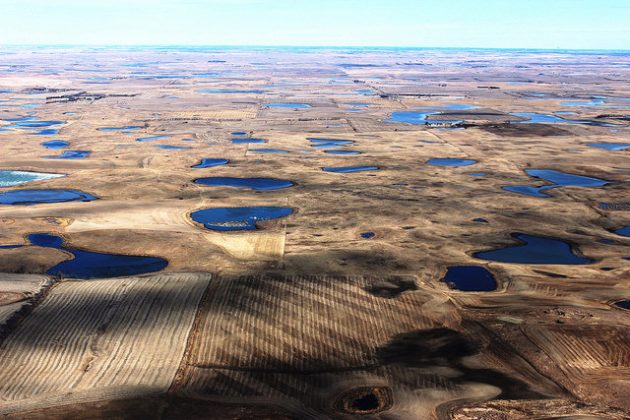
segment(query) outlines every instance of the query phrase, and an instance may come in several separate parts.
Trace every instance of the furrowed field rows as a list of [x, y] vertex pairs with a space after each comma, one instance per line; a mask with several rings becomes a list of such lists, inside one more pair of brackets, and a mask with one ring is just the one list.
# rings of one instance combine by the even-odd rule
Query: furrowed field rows
[[[420, 291], [391, 298], [384, 298], [369, 292], [389, 280], [364, 277], [332, 277], [320, 276], [288, 277], [256, 276], [235, 278], [219, 278], [212, 281], [207, 300], [200, 310], [194, 337], [177, 389], [184, 394], [204, 398], [211, 395], [215, 398], [238, 395], [243, 398], [274, 393], [272, 381], [281, 380], [280, 373], [299, 388], [307, 385], [303, 382], [313, 379], [293, 378], [291, 374], [315, 374], [330, 372], [361, 370], [380, 365], [376, 352], [396, 335], [416, 330], [433, 328], [437, 325], [457, 325], [459, 319], [452, 306], [444, 301], [440, 314], [426, 315], [422, 307], [437, 297]], [[257, 374], [237, 375], [236, 371], [260, 372], [264, 378], [257, 378]], [[290, 392], [280, 391], [281, 395], [290, 396]]]
[[176, 374], [200, 300], [210, 280], [210, 275], [174, 274], [148, 277], [124, 278], [78, 282], [64, 282], [55, 286], [44, 301], [30, 314], [6, 340], [0, 350], [0, 362], [3, 367], [0, 378], [0, 414], [32, 407], [101, 399], [127, 398], [138, 394], [145, 395], [166, 392]]

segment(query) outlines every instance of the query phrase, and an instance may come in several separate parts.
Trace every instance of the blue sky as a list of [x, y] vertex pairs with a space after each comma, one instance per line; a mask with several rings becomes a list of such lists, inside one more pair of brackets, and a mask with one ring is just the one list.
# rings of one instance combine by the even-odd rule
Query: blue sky
[[379, 46], [520, 48], [630, 49], [630, 0], [308, 0], [0, 0], [0, 44], [191, 45], [258, 45]]

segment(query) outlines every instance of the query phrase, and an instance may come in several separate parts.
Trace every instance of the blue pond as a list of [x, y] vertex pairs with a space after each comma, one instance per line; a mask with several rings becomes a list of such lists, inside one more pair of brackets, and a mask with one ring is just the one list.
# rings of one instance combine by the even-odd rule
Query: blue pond
[[475, 173], [470, 173], [467, 175], [474, 177], [485, 177], [487, 174], [483, 172], [473, 172]]
[[435, 166], [456, 167], [465, 166], [469, 166], [478, 162], [475, 160], [463, 159], [451, 158], [434, 158], [427, 161], [427, 164]]
[[360, 234], [361, 237], [365, 239], [370, 239], [374, 237], [375, 235], [375, 233], [370, 231], [366, 232], [364, 232]]
[[270, 148], [258, 148], [254, 149], [250, 149], [248, 150], [252, 152], [265, 153], [289, 153], [287, 150]]
[[49, 149], [62, 149], [68, 147], [70, 143], [66, 141], [58, 140], [50, 140], [52, 141], [48, 141], [41, 143], [41, 145]]
[[417, 125], [424, 125], [433, 122], [438, 122], [442, 121], [446, 122], [455, 123], [459, 121], [447, 120], [443, 120], [432, 118], [431, 117], [439, 115], [446, 111], [461, 111], [479, 108], [477, 106], [462, 104], [448, 104], [448, 105], [436, 107], [419, 107], [417, 111], [409, 111], [393, 112], [390, 117], [386, 122], [396, 122]]
[[193, 181], [197, 184], [212, 186], [222, 186], [235, 187], [248, 188], [261, 191], [267, 191], [288, 188], [294, 185], [294, 183], [290, 181], [282, 180], [271, 178], [245, 178], [223, 177], [209, 177], [205, 178], [200, 178]]
[[265, 90], [255, 89], [242, 90], [240, 89], [201, 89], [195, 91], [200, 93], [221, 94], [262, 94], [266, 92]]
[[96, 200], [95, 196], [76, 190], [50, 189], [32, 189], [30, 190], [15, 190], [0, 193], [0, 204], [11, 205], [31, 205], [43, 203], [55, 203], [77, 201], [91, 201]]
[[23, 117], [9, 118], [3, 119], [3, 121], [8, 122], [16, 122], [31, 121], [35, 120], [35, 117], [30, 116], [27, 116]]
[[21, 128], [38, 128], [47, 127], [64, 124], [64, 122], [62, 121], [34, 121], [31, 120], [27, 121], [19, 121], [12, 125]]
[[513, 122], [518, 123], [528, 124], [532, 123], [549, 124], [581, 124], [586, 125], [601, 126], [606, 127], [615, 126], [616, 124], [605, 123], [596, 121], [579, 120], [575, 120], [565, 119], [551, 114], [529, 113], [513, 113], [510, 115], [527, 118], [527, 120]]
[[52, 159], [80, 159], [88, 157], [91, 153], [91, 151], [73, 150], [66, 150], [68, 151], [63, 151], [61, 155], [55, 156], [45, 156], [45, 158]]
[[362, 153], [358, 151], [346, 150], [326, 150], [323, 152], [327, 154], [340, 155], [358, 155]]
[[612, 151], [622, 151], [628, 149], [630, 149], [630, 143], [589, 143], [588, 146]]
[[170, 138], [170, 136], [166, 135], [156, 135], [158, 136], [154, 136], [138, 138], [135, 140], [139, 142], [151, 141]]
[[230, 133], [232, 134], [230, 135], [238, 136], [242, 136], [247, 135], [247, 133], [242, 131], [235, 131]]
[[166, 150], [184, 150], [191, 149], [191, 147], [189, 146], [184, 146], [166, 145], [155, 145], [154, 147]]
[[213, 208], [196, 211], [191, 214], [193, 220], [204, 225], [204, 227], [211, 230], [222, 231], [255, 230], [258, 222], [285, 217], [293, 213], [293, 209], [285, 207], [235, 207], [233, 208]]
[[267, 141], [266, 140], [258, 138], [234, 138], [230, 141], [234, 144], [246, 144], [250, 143], [257, 144], [264, 143]]
[[473, 256], [480, 259], [500, 262], [522, 264], [553, 264], [574, 265], [589, 264], [593, 262], [592, 259], [579, 256], [574, 254], [570, 244], [561, 240], [524, 234], [520, 233], [516, 233], [511, 235], [523, 244], [487, 251], [477, 252]]
[[19, 185], [30, 182], [49, 179], [57, 178], [65, 176], [64, 174], [40, 173], [36, 172], [24, 171], [0, 170], [0, 187], [7, 187]]
[[576, 107], [593, 107], [603, 105], [605, 104], [604, 98], [592, 98], [594, 99], [579, 101], [569, 101], [561, 102], [560, 104], [561, 106]]
[[59, 134], [59, 130], [55, 129], [43, 129], [45, 130], [41, 130], [33, 134], [38, 135], [55, 135]]
[[32, 234], [27, 237], [33, 245], [42, 247], [59, 249], [73, 254], [73, 259], [61, 262], [47, 271], [49, 275], [86, 279], [95, 278], [105, 278], [135, 275], [159, 271], [165, 268], [169, 264], [165, 259], [153, 257], [133, 256], [99, 253], [73, 249], [65, 246], [62, 238], [56, 235], [48, 234]]
[[355, 143], [351, 140], [333, 139], [327, 138], [307, 138], [307, 140], [311, 142], [311, 147], [318, 149], [325, 149], [344, 146], [349, 145]]
[[229, 163], [229, 159], [215, 158], [203, 158], [199, 164], [192, 166], [192, 168], [197, 168], [197, 169], [210, 167], [222, 165]]
[[614, 233], [621, 236], [630, 237], [630, 226], [626, 226], [624, 227], [614, 231]]
[[479, 292], [488, 291], [493, 291], [497, 289], [497, 284], [491, 272], [480, 266], [449, 266], [443, 281], [451, 288], [463, 291]]
[[551, 196], [542, 192], [542, 191], [560, 187], [568, 187], [572, 186], [587, 187], [600, 187], [608, 184], [609, 182], [604, 180], [588, 177], [570, 174], [554, 170], [538, 169], [526, 169], [525, 172], [532, 177], [539, 178], [550, 182], [553, 184], [535, 187], [519, 185], [515, 186], [507, 186], [503, 187], [504, 190], [530, 196], [542, 198], [549, 198]]
[[380, 168], [377, 166], [350, 166], [346, 167], [323, 167], [322, 170], [327, 172], [342, 173], [349, 173], [367, 171], [375, 171]]
[[[561, 102], [561, 106], [578, 107], [586, 107], [609, 108], [629, 108], [628, 104], [623, 102], [628, 100], [628, 98], [609, 98], [602, 96], [596, 96], [587, 101], [575, 101]], [[620, 100], [622, 103], [619, 103]]]
[[267, 103], [269, 104], [265, 104], [265, 106], [273, 108], [283, 108], [302, 109], [311, 108], [311, 105], [302, 103]]
[[141, 126], [137, 126], [129, 125], [130, 126], [116, 127], [103, 127], [97, 128], [97, 130], [102, 131], [123, 131], [134, 130], [142, 128]]
[[630, 310], [630, 300], [622, 300], [620, 301], [614, 302], [614, 305], [618, 307], [623, 309]]

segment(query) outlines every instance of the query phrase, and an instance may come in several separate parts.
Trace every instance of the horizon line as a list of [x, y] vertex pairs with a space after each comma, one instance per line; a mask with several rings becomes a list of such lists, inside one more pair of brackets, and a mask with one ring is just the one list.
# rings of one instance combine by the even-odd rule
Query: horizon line
[[12, 43], [4, 44], [0, 43], [0, 48], [31, 47], [42, 47], [46, 48], [55, 47], [78, 48], [152, 48], [238, 48], [302, 48], [323, 49], [327, 48], [336, 49], [382, 49], [437, 50], [490, 50], [521, 51], [573, 51], [596, 52], [617, 52], [630, 53], [630, 49], [598, 48], [578, 48], [546, 47], [484, 47], [462, 46], [453, 47], [439, 46], [415, 46], [393, 45], [294, 45], [272, 44], [67, 44], [57, 43], [53, 44], [35, 43]]

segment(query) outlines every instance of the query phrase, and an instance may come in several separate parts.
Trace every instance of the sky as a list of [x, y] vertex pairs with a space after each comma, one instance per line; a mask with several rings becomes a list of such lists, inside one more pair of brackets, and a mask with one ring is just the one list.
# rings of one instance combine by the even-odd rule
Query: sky
[[80, 45], [222, 45], [361, 46], [504, 48], [615, 49], [630, 50], [630, 0], [308, 0], [0, 0], [0, 45], [30, 44], [35, 45], [75, 44]]

